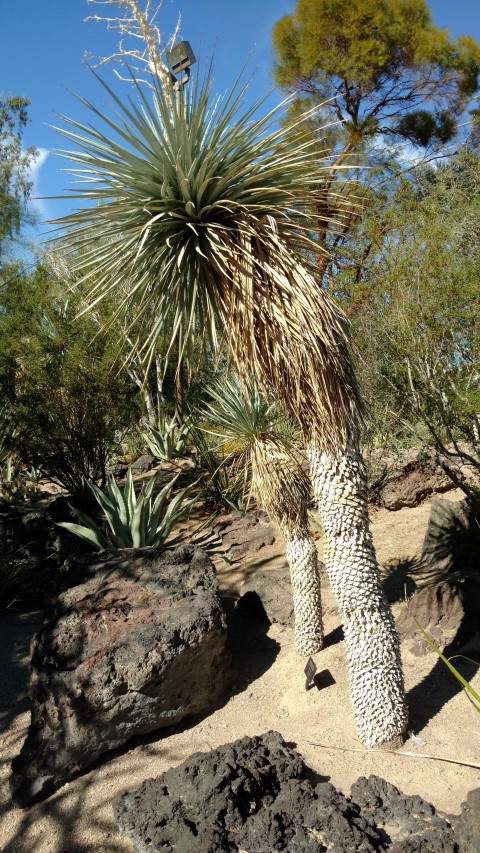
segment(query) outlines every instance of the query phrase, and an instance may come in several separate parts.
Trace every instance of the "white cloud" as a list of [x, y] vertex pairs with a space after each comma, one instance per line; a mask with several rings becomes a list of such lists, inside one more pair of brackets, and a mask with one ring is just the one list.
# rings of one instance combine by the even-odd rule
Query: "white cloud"
[[41, 168], [45, 163], [50, 153], [48, 149], [42, 148], [37, 148], [37, 156], [30, 166], [28, 179], [33, 183], [32, 195], [32, 199], [31, 203], [35, 213], [39, 215], [43, 219], [48, 218], [47, 210], [47, 206], [41, 197], [39, 189], [39, 177]]

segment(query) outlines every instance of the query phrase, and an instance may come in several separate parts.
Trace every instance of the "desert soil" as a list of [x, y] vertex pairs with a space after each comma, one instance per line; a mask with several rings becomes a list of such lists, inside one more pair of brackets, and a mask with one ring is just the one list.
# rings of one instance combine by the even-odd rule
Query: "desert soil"
[[[123, 751], [107, 756], [89, 772], [67, 784], [46, 801], [23, 811], [12, 807], [8, 787], [9, 766], [13, 756], [19, 752], [30, 722], [27, 690], [30, 638], [41, 623], [41, 614], [6, 614], [0, 618], [0, 718], [1, 722], [0, 811], [0, 849], [9, 853], [133, 853], [131, 843], [117, 831], [111, 804], [115, 795], [183, 761], [195, 751], [204, 751], [246, 735], [260, 734], [270, 729], [278, 730], [286, 741], [295, 743], [309, 765], [347, 794], [357, 777], [374, 773], [385, 778], [407, 793], [418, 793], [444, 812], [457, 813], [467, 792], [480, 784], [480, 770], [467, 764], [480, 764], [480, 718], [433, 652], [420, 657], [412, 653], [412, 640], [401, 644], [414, 733], [424, 744], [410, 739], [398, 753], [364, 749], [356, 738], [349, 700], [347, 676], [338, 614], [329, 588], [324, 590], [327, 647], [314, 657], [319, 673], [330, 673], [322, 689], [305, 690], [304, 659], [295, 654], [292, 630], [276, 624], [262, 630], [254, 621], [243, 619], [231, 641], [238, 680], [224, 705], [212, 714], [166, 733], [159, 733], [131, 742]], [[431, 503], [426, 501], [418, 507], [391, 512], [381, 509], [372, 511], [372, 528], [380, 565], [386, 570], [419, 557]], [[282, 565], [286, 561], [280, 534], [274, 544], [228, 565], [220, 560], [217, 567], [223, 596], [227, 604], [236, 598], [242, 581], [256, 569]], [[452, 490], [445, 497], [456, 501], [462, 494]], [[480, 690], [480, 672], [476, 673], [471, 683]], [[393, 606], [395, 614], [405, 606], [401, 601]]]

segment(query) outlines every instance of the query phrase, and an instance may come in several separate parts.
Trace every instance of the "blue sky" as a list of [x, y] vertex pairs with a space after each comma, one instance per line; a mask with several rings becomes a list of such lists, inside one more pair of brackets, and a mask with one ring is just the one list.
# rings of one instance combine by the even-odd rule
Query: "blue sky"
[[[61, 194], [69, 184], [68, 176], [64, 174], [65, 163], [52, 150], [63, 145], [62, 138], [48, 126], [58, 123], [57, 112], [81, 120], [87, 116], [68, 89], [101, 106], [104, 93], [83, 60], [84, 51], [100, 56], [114, 53], [117, 35], [109, 32], [103, 24], [83, 21], [89, 14], [112, 13], [113, 7], [90, 4], [83, 0], [1, 0], [0, 63], [0, 93], [25, 95], [31, 99], [29, 114], [31, 119], [24, 141], [38, 148], [41, 153], [34, 174], [36, 195], [41, 196]], [[208, 59], [215, 50], [214, 90], [222, 91], [232, 82], [245, 60], [251, 55], [249, 68], [255, 72], [251, 90], [259, 96], [271, 85], [270, 33], [273, 24], [280, 16], [293, 10], [295, 0], [164, 0], [158, 21], [162, 32], [167, 34], [173, 31], [179, 12], [182, 16], [181, 37], [190, 41], [195, 52]], [[480, 0], [431, 0], [430, 6], [435, 24], [448, 28], [453, 38], [463, 33], [480, 38]], [[40, 199], [35, 204], [41, 219], [47, 219], [67, 211], [67, 203]], [[102, 70], [102, 75], [110, 84], [115, 79], [110, 65]], [[117, 81], [114, 88], [126, 91], [129, 84]]]

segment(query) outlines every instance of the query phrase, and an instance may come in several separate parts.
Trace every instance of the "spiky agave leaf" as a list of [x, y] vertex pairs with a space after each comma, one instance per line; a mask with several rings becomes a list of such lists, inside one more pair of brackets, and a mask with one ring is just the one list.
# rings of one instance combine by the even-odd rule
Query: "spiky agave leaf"
[[153, 494], [160, 472], [155, 472], [150, 478], [137, 497], [134, 486], [130, 467], [123, 490], [118, 487], [111, 475], [108, 484], [109, 498], [94, 483], [88, 481], [91, 490], [104, 513], [110, 529], [103, 533], [90, 516], [71, 506], [72, 510], [84, 524], [80, 525], [68, 522], [61, 522], [57, 524], [88, 542], [99, 550], [112, 547], [121, 548], [136, 548], [162, 545], [168, 536], [174, 523], [187, 513], [197, 498], [192, 493], [196, 484], [189, 485], [182, 489], [170, 500], [170, 496], [179, 476], [178, 474], [166, 483], [154, 499]]
[[80, 253], [83, 267], [89, 266], [92, 283], [90, 306], [114, 291], [138, 332], [138, 346], [145, 354], [152, 353], [156, 339], [171, 323], [172, 343], [177, 342], [180, 355], [192, 355], [194, 334], [208, 335], [215, 351], [224, 338], [239, 376], [250, 377], [284, 403], [308, 433], [319, 433], [323, 444], [334, 447], [351, 427], [356, 388], [350, 364], [345, 317], [315, 281], [313, 259], [318, 248], [308, 237], [316, 228], [310, 214], [313, 190], [329, 160], [321, 161], [314, 143], [303, 138], [297, 122], [286, 129], [278, 127], [278, 109], [258, 118], [259, 103], [242, 112], [244, 87], [238, 86], [223, 100], [211, 101], [208, 72], [182, 99], [181, 108], [172, 108], [170, 96], [158, 86], [152, 101], [137, 85], [137, 102], [124, 103], [103, 83], [114, 102], [114, 119], [104, 115], [91, 104], [84, 102], [106, 126], [105, 132], [67, 119], [73, 129], [62, 131], [78, 148], [65, 153], [78, 165], [77, 176], [84, 184], [78, 195], [102, 203], [80, 209], [58, 221], [67, 229], [70, 250]]

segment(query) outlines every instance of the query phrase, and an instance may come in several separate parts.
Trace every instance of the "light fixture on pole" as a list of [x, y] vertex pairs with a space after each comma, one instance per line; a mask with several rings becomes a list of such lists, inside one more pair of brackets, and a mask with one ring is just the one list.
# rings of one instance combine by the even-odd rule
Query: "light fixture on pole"
[[[172, 85], [177, 92], [188, 82], [190, 74], [190, 68], [196, 61], [193, 51], [188, 41], [182, 41], [174, 45], [172, 49], [166, 53], [167, 61], [171, 71]], [[174, 76], [182, 72], [186, 72], [179, 78]]]
[[[181, 93], [183, 88], [188, 81], [190, 76], [190, 68], [196, 61], [194, 54], [189, 42], [182, 41], [173, 46], [171, 50], [166, 52], [167, 62], [170, 68], [170, 72], [172, 87], [175, 92], [176, 110], [179, 119], [182, 115], [182, 110]], [[180, 357], [175, 381], [176, 391], [176, 397], [175, 416], [178, 424], [181, 426], [184, 420], [184, 377], [183, 358]], [[177, 74], [183, 75], [176, 78]]]

